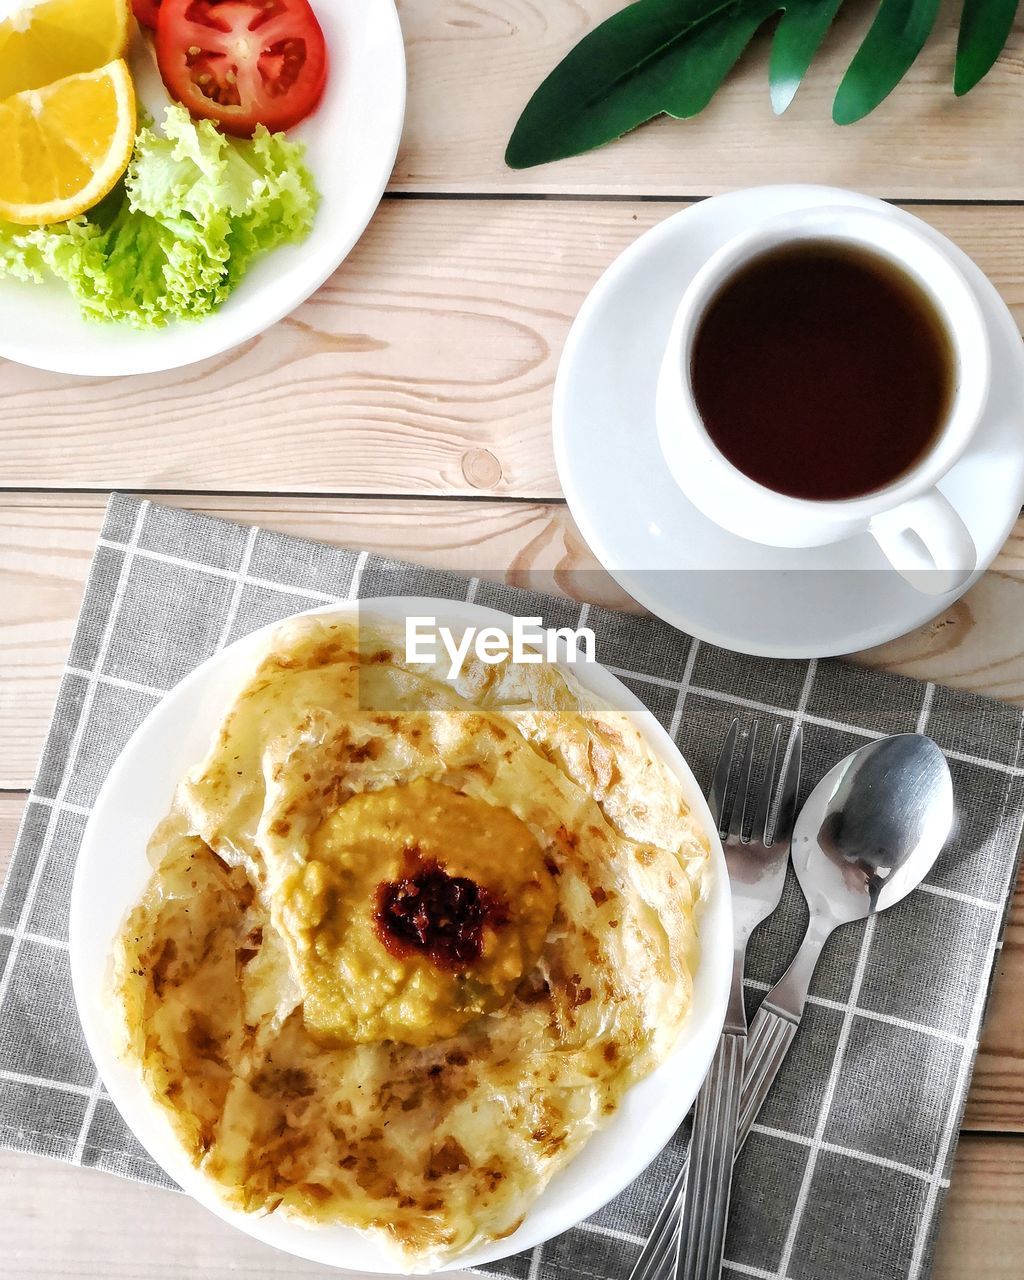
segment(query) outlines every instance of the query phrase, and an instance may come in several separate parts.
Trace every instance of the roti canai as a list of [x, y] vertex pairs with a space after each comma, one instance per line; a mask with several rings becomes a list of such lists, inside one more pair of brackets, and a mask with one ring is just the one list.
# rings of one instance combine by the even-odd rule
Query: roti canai
[[546, 1183], [613, 1113], [628, 1087], [666, 1060], [688, 1014], [698, 953], [697, 920], [709, 864], [708, 841], [685, 803], [679, 784], [625, 712], [600, 706], [557, 666], [469, 661], [456, 680], [404, 659], [401, 632], [391, 623], [321, 614], [283, 623], [223, 720], [207, 757], [181, 781], [174, 809], [152, 839], [153, 880], [125, 927], [115, 966], [128, 1048], [190, 1157], [236, 1208], [353, 1226], [391, 1245], [407, 1269], [430, 1269], [515, 1230]]

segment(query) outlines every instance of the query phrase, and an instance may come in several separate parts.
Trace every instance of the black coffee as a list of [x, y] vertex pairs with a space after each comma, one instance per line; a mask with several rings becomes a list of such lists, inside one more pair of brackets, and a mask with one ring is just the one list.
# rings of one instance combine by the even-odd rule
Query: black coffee
[[859, 497], [887, 486], [912, 467], [930, 450], [948, 413], [954, 388], [954, 358], [947, 332], [929, 297], [897, 268], [869, 252], [817, 241], [768, 252], [752, 260], [725, 284], [711, 302], [698, 329], [692, 357], [692, 385], [698, 410], [716, 447], [747, 477], [784, 494], [816, 501]]

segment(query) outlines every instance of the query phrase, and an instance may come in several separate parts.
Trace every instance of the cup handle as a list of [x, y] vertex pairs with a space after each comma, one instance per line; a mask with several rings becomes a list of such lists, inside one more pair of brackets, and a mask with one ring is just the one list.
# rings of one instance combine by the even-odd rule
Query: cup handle
[[962, 587], [977, 569], [977, 552], [971, 535], [955, 508], [938, 489], [934, 489], [872, 519], [869, 528], [893, 568], [920, 592], [932, 595], [946, 594]]

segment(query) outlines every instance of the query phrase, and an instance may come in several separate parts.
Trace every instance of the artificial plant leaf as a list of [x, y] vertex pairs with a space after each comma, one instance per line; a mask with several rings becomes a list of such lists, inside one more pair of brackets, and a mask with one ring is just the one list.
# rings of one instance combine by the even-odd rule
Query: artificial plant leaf
[[791, 103], [843, 0], [788, 0], [772, 44], [769, 73], [772, 108], [776, 114], [782, 114]]
[[878, 13], [839, 86], [833, 105], [833, 120], [838, 124], [854, 123], [873, 111], [902, 79], [924, 45], [934, 25], [940, 0], [883, 0]]
[[673, 117], [682, 119], [694, 116], [704, 109], [743, 53], [750, 41], [769, 16], [777, 12], [785, 0], [745, 0], [742, 4], [731, 5], [726, 11], [693, 28], [686, 43], [678, 52], [675, 59], [675, 78], [664, 98], [662, 110]]
[[[506, 163], [513, 168], [526, 168], [588, 151], [618, 137], [659, 114], [690, 117], [705, 107], [760, 26], [775, 12], [784, 12], [773, 42], [770, 71], [772, 102], [776, 113], [787, 109], [843, 0], [637, 0], [586, 35], [539, 86], [519, 119], [506, 152]], [[877, 15], [838, 89], [832, 115], [838, 124], [856, 122], [871, 111], [894, 89], [916, 58], [934, 26], [939, 0], [882, 0]], [[966, 93], [990, 68], [1008, 36], [1019, 0], [965, 0], [954, 86], [958, 94]]]
[[718, 29], [720, 39], [733, 48], [732, 23], [715, 21], [729, 13], [748, 26], [747, 11], [752, 7], [762, 14], [767, 0], [638, 0], [591, 31], [548, 76], [533, 95], [518, 122], [506, 150], [506, 163], [513, 168], [525, 168], [584, 152], [612, 140], [668, 109], [674, 96], [682, 114], [693, 114], [687, 105], [702, 98], [705, 104], [747, 42], [743, 40], [713, 84], [711, 74], [703, 76], [703, 85], [691, 93], [683, 78], [696, 67], [689, 48], [696, 34], [709, 26]]
[[1019, 0], [964, 0], [959, 33], [954, 78], [954, 92], [959, 96], [966, 94], [984, 77], [994, 64], [1005, 44], [1013, 27]]

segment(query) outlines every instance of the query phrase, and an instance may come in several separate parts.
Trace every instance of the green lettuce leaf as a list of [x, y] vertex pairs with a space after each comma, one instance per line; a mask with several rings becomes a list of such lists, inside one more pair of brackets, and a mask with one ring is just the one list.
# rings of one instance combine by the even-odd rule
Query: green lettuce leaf
[[303, 240], [311, 228], [319, 196], [303, 160], [303, 146], [259, 127], [252, 141], [225, 138], [210, 122], [194, 122], [182, 106], [171, 106], [166, 110], [161, 133], [148, 126], [140, 131], [123, 184], [89, 215], [50, 227], [26, 228], [0, 224], [0, 276], [39, 283], [51, 273], [67, 283], [86, 317], [126, 322], [142, 328], [160, 327], [172, 319], [198, 319], [216, 309], [232, 291], [256, 257], [284, 243]]
[[6, 276], [27, 282], [43, 283], [48, 269], [47, 248], [49, 240], [49, 230], [41, 228], [26, 228], [0, 223], [0, 277]]

